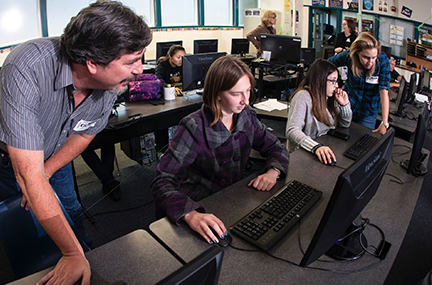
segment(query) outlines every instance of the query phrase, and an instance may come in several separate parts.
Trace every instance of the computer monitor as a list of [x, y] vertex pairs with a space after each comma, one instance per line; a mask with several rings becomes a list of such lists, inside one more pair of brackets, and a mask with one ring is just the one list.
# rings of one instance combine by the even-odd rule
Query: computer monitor
[[292, 63], [296, 64], [300, 62], [301, 56], [301, 38], [299, 37], [286, 36], [282, 35], [266, 34], [261, 34], [261, 51], [271, 51], [271, 61], [275, 61], [282, 62]]
[[182, 46], [183, 45], [183, 41], [181, 40], [177, 41], [161, 42], [157, 42], [156, 45], [156, 59], [158, 59], [162, 56], [166, 56], [169, 49], [172, 45], [178, 45]]
[[334, 26], [327, 24], [323, 24], [323, 33], [327, 35], [333, 35], [334, 33]]
[[242, 38], [233, 38], [232, 41], [231, 50], [231, 54], [239, 54], [242, 56], [243, 56], [248, 53], [249, 53], [249, 43], [248, 39]]
[[220, 53], [211, 53], [201, 54], [187, 55], [183, 56], [182, 69], [182, 79], [183, 83], [182, 86], [182, 90], [185, 91], [203, 88], [204, 84], [204, 80], [208, 70], [211, 64], [218, 58], [226, 55], [225, 51]]
[[302, 59], [307, 63], [310, 65], [314, 62], [316, 58], [315, 53], [316, 53], [315, 48], [301, 48], [301, 59]]
[[407, 90], [406, 81], [404, 77], [403, 75], [401, 80], [396, 101], [396, 109], [390, 111], [390, 113], [396, 116], [401, 117], [403, 116], [403, 109], [405, 101]]
[[422, 152], [422, 149], [426, 134], [427, 130], [426, 129], [428, 123], [429, 117], [429, 111], [427, 107], [428, 106], [424, 106], [423, 112], [418, 115], [417, 122], [416, 131], [415, 133], [413, 145], [411, 152], [410, 158], [401, 161], [401, 166], [405, 168], [408, 174], [413, 174], [414, 176], [425, 175], [427, 172], [427, 168], [422, 165], [422, 164], [425, 159], [427, 155]]
[[429, 90], [430, 88], [430, 81], [431, 77], [430, 76], [430, 72], [426, 70], [425, 70], [420, 73], [419, 78], [417, 89], [417, 93], [421, 93], [423, 91]]
[[383, 51], [387, 56], [390, 60], [391, 56], [391, 47], [383, 46], [381, 46], [382, 53]]
[[201, 40], [194, 40], [194, 54], [207, 53], [214, 53], [218, 52], [218, 40], [216, 39], [205, 39]]
[[406, 95], [405, 102], [409, 102], [410, 103], [414, 101], [415, 97], [416, 88], [417, 84], [417, 76], [415, 72], [413, 72], [410, 77], [410, 80]]
[[[391, 159], [395, 132], [391, 127], [371, 149], [344, 171], [339, 176], [325, 211], [317, 229], [300, 264], [302, 266], [306, 266], [313, 262], [325, 254], [341, 260], [352, 259], [356, 257], [360, 257], [364, 249], [361, 245], [359, 239], [360, 232], [354, 235], [349, 235], [349, 233], [355, 230], [352, 226], [358, 219], [362, 211], [375, 194], [380, 184], [385, 171]], [[389, 248], [389, 244], [383, 240], [383, 251], [379, 253], [385, 255], [385, 250]], [[367, 246], [367, 241], [361, 239], [365, 246]], [[346, 237], [342, 241], [341, 237]]]
[[224, 252], [222, 248], [216, 246], [209, 249], [161, 281], [156, 284], [157, 285], [217, 285], [219, 279], [222, 263], [223, 256]]

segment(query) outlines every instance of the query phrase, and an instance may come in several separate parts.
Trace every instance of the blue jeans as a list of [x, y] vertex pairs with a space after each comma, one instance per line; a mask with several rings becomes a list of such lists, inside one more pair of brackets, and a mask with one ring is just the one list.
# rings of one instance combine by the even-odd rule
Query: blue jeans
[[354, 117], [353, 115], [352, 121], [369, 128], [373, 130], [374, 128], [375, 130], [376, 122], [377, 115], [370, 115], [372, 116], [362, 117]]
[[[75, 190], [72, 169], [72, 163], [68, 163], [67, 165], [55, 172], [49, 180], [50, 184], [62, 203], [64, 207], [79, 230], [84, 232], [83, 220], [80, 216], [82, 212], [81, 204], [78, 202]], [[0, 154], [0, 201], [3, 201], [21, 191], [20, 187], [17, 182], [15, 175], [9, 156], [6, 154]]]

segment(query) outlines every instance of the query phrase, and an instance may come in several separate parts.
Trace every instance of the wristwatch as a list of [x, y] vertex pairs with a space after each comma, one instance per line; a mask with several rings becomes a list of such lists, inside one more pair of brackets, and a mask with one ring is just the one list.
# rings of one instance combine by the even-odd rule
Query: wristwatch
[[278, 172], [278, 178], [280, 178], [281, 171], [277, 168], [275, 167], [271, 167]]
[[387, 123], [383, 121], [380, 123], [386, 127], [387, 130], [389, 127], [389, 123]]

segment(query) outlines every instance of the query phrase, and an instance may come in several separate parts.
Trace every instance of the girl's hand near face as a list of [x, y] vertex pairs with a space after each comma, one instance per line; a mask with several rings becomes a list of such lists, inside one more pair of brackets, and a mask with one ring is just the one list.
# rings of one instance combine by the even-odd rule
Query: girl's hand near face
[[338, 103], [342, 106], [344, 106], [348, 104], [349, 102], [349, 98], [346, 92], [346, 91], [343, 90], [339, 88], [336, 88], [334, 92], [335, 98]]

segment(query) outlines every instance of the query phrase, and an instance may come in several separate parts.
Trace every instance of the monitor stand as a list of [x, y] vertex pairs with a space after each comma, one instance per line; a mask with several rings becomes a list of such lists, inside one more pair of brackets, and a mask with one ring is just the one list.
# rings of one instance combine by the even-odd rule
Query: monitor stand
[[[368, 248], [367, 240], [365, 236], [359, 234], [359, 231], [362, 231], [363, 224], [361, 216], [358, 216], [352, 223], [348, 228], [345, 233], [344, 237], [340, 238], [326, 253], [326, 255], [332, 258], [339, 260], [354, 260], [359, 258], [366, 252], [362, 247]], [[361, 237], [361, 243], [359, 242]], [[363, 247], [360, 245], [363, 244]]]
[[[427, 174], [428, 171], [426, 167], [424, 165], [423, 167], [423, 162], [427, 156], [427, 155], [422, 152], [420, 157], [415, 166], [412, 172], [413, 175], [415, 176], [419, 176]], [[409, 161], [409, 159], [404, 159], [406, 160], [402, 160], [400, 164], [404, 169], [408, 169]]]

